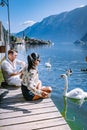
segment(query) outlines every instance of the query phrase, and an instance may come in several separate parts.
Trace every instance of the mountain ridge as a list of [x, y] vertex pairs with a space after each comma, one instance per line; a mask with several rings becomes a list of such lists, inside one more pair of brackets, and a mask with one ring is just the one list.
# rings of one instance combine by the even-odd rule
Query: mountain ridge
[[60, 42], [67, 42], [74, 41], [81, 38], [82, 37], [86, 34], [87, 30], [87, 4], [86, 6], [79, 8], [74, 9], [74, 10], [63, 12], [59, 14], [53, 15], [51, 15], [45, 18], [40, 22], [38, 22], [33, 25], [32, 26], [27, 28], [21, 32], [20, 32], [15, 35], [19, 36], [23, 36], [22, 35], [24, 31], [24, 34], [30, 37], [34, 37], [40, 39], [48, 40], [52, 40], [54, 41], [56, 40]]

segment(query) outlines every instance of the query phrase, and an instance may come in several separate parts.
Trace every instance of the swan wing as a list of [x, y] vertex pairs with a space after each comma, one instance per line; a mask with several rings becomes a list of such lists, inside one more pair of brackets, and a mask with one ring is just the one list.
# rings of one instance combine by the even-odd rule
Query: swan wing
[[45, 66], [50, 67], [51, 67], [51, 64], [49, 63], [45, 63]]
[[87, 92], [84, 92], [84, 97], [87, 98]]
[[74, 89], [67, 93], [67, 97], [73, 98], [76, 99], [80, 99], [84, 98], [84, 91], [82, 89], [78, 88], [77, 88], [75, 89]]

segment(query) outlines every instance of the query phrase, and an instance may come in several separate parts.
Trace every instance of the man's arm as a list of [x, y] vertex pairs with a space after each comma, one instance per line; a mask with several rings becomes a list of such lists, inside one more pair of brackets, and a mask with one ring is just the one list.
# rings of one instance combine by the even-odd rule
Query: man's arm
[[10, 76], [13, 76], [20, 75], [21, 77], [22, 71], [19, 72], [18, 70], [17, 72], [10, 74]]
[[26, 65], [27, 64], [23, 61], [16, 59], [16, 62], [19, 66], [20, 64], [23, 69]]

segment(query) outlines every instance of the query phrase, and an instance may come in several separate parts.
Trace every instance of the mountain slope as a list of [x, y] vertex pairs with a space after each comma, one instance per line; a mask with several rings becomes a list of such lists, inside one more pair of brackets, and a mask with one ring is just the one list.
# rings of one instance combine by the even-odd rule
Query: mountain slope
[[[32, 26], [25, 29], [24, 31], [25, 35], [30, 36], [28, 37], [33, 37], [41, 39], [50, 40], [56, 40], [62, 42], [71, 41], [75, 41], [76, 39], [80, 39], [87, 31], [87, 6], [80, 8], [78, 8], [68, 12], [64, 12], [60, 14], [56, 15], [53, 15], [45, 18], [40, 22], [37, 23]], [[19, 32], [17, 35], [21, 36], [23, 33], [24, 32]]]
[[87, 32], [81, 39], [82, 41], [87, 42]]

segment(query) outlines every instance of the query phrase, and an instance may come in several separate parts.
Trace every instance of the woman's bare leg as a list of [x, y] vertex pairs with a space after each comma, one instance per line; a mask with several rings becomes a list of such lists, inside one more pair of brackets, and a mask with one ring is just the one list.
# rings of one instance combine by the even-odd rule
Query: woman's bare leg
[[52, 88], [50, 87], [42, 87], [41, 90], [47, 92], [47, 93], [51, 93], [52, 92]]
[[[41, 90], [48, 93], [48, 98], [49, 96], [50, 98], [49, 94], [52, 92], [52, 88], [50, 87], [42, 87]], [[37, 100], [42, 98], [44, 97], [41, 97], [37, 95], [36, 94], [33, 98], [33, 100]]]
[[50, 97], [51, 96], [52, 88], [50, 87], [43, 87], [41, 90], [47, 93], [48, 96], [46, 97]]
[[33, 98], [33, 100], [37, 100], [42, 98], [41, 97], [37, 95], [36, 94]]

